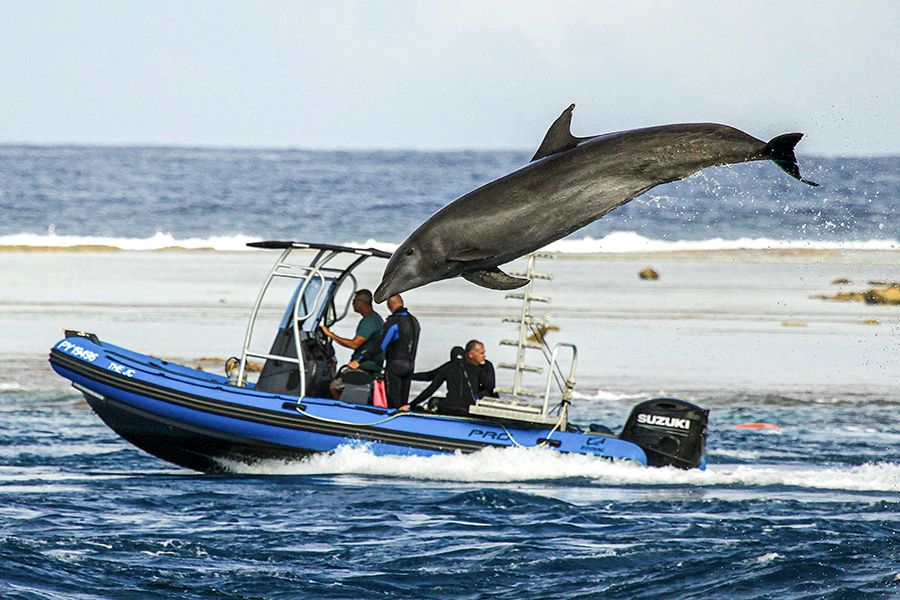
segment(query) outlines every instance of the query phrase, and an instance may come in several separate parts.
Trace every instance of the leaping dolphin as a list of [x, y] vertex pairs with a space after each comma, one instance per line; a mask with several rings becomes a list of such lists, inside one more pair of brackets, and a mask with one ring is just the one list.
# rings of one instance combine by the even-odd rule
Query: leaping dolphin
[[707, 123], [666, 125], [605, 134], [592, 137], [576, 137], [571, 134], [572, 103], [551, 126], [530, 164], [464, 195], [432, 215], [399, 246], [388, 263], [373, 299], [380, 303], [390, 296], [440, 280], [459, 276], [486, 288], [505, 290], [520, 287], [528, 281], [505, 274], [498, 267], [572, 233], [658, 185], [682, 179], [706, 167], [770, 159], [791, 176], [812, 186], [819, 185], [802, 177], [793, 149], [804, 134], [786, 133], [765, 142], [729, 126]]

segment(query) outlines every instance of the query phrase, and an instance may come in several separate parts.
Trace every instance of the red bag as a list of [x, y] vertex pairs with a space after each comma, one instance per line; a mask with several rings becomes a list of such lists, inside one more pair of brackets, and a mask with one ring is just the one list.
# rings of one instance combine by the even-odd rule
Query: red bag
[[376, 378], [373, 382], [373, 404], [375, 407], [386, 408], [388, 407], [384, 380], [380, 378]]

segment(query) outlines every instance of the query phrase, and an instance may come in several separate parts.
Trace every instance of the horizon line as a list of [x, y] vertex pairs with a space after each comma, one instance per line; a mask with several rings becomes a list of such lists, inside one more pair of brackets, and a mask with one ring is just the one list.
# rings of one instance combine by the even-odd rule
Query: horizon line
[[[92, 148], [96, 149], [107, 148], [201, 150], [239, 151], [318, 152], [352, 153], [361, 152], [403, 152], [428, 154], [470, 152], [479, 153], [484, 152], [529, 153], [534, 152], [532, 148], [451, 146], [440, 148], [428, 148], [405, 146], [359, 146], [355, 147], [341, 146], [326, 147], [281, 145], [264, 146], [260, 145], [226, 145], [202, 143], [152, 143], [130, 142], [14, 142], [0, 141], [0, 148]], [[809, 152], [804, 155], [825, 158], [891, 158], [900, 157], [900, 153], [851, 153]]]

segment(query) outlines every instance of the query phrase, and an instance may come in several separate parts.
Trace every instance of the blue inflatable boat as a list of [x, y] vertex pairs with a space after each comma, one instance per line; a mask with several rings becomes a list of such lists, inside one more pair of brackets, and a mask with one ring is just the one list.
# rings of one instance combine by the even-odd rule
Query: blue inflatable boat
[[[118, 435], [144, 451], [182, 467], [207, 472], [225, 471], [230, 461], [252, 462], [270, 458], [290, 459], [333, 450], [345, 444], [366, 444], [374, 454], [427, 455], [458, 452], [469, 453], [488, 447], [546, 447], [557, 451], [632, 461], [646, 465], [703, 468], [708, 411], [681, 400], [665, 398], [646, 401], [636, 406], [619, 435], [597, 424], [586, 430], [568, 422], [568, 408], [574, 383], [574, 346], [570, 374], [564, 377], [557, 359], [565, 345], [546, 350], [549, 374], [546, 393], [533, 404], [518, 387], [496, 398], [481, 398], [465, 417], [426, 412], [404, 412], [372, 406], [369, 387], [346, 391], [341, 400], [331, 400], [327, 388], [337, 369], [331, 341], [320, 332], [319, 324], [332, 325], [346, 317], [357, 285], [353, 272], [365, 259], [390, 257], [382, 251], [309, 243], [272, 241], [249, 245], [282, 251], [261, 290], [251, 314], [242, 351], [230, 376], [213, 374], [145, 355], [102, 341], [94, 333], [71, 331], [50, 350], [51, 367], [82, 393], [95, 413]], [[274, 340], [262, 350], [254, 349], [258, 317], [276, 281], [287, 282], [290, 296]], [[256, 381], [247, 381], [251, 358], [263, 362]], [[529, 345], [524, 334], [529, 320], [522, 318], [519, 350]], [[553, 378], [560, 384], [559, 395], [550, 394]]]

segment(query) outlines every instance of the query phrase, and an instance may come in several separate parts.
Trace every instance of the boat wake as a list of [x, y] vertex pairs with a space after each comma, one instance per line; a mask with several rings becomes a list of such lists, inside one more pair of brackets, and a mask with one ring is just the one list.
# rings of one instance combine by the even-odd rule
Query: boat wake
[[364, 445], [348, 445], [326, 454], [321, 454], [295, 461], [265, 460], [250, 465], [226, 460], [221, 465], [233, 473], [259, 475], [360, 475], [438, 481], [495, 483], [587, 479], [602, 485], [649, 485], [740, 486], [759, 487], [778, 486], [856, 491], [900, 492], [900, 463], [871, 463], [850, 467], [831, 467], [767, 465], [712, 465], [705, 471], [676, 469], [671, 467], [647, 468], [640, 465], [575, 454], [564, 455], [548, 449], [527, 448], [485, 449], [473, 454], [457, 454], [426, 457], [410, 456], [376, 456]]

